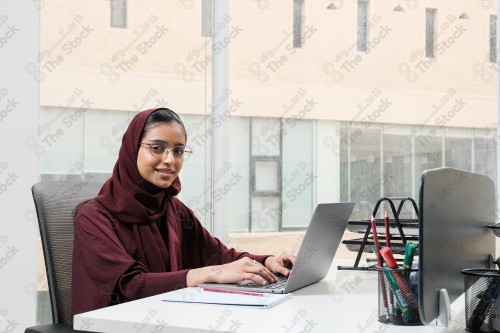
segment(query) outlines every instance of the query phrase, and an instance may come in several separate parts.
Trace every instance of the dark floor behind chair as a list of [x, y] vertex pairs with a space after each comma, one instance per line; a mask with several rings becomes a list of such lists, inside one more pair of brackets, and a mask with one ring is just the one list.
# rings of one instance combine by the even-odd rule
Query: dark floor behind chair
[[38, 219], [46, 269], [52, 314], [52, 324], [30, 327], [26, 329], [24, 333], [32, 333], [81, 332], [72, 330], [71, 305], [71, 280], [73, 237], [73, 220], [72, 213], [73, 209], [78, 203], [96, 196], [103, 183], [74, 180], [76, 181], [50, 181], [37, 183], [32, 188], [32, 192]]

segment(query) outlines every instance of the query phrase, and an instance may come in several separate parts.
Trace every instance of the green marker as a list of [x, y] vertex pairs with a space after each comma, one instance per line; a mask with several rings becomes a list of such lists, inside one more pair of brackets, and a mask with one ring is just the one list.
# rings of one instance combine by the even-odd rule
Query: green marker
[[[388, 281], [396, 302], [394, 311], [395, 311], [397, 316], [400, 312], [403, 317], [408, 323], [412, 323], [415, 319], [415, 318], [406, 298], [402, 292], [392, 272], [384, 268], [383, 272], [386, 277]], [[388, 268], [384, 260], [381, 255], [381, 259], [385, 268]], [[372, 250], [375, 251], [375, 246], [372, 246]]]
[[[404, 257], [403, 266], [405, 270], [409, 270], [412, 268], [412, 264], [415, 252], [417, 246], [416, 244], [412, 242], [408, 242], [405, 247], [405, 255]], [[405, 277], [408, 281], [409, 275], [410, 275], [408, 271], [405, 271], [404, 274]]]
[[405, 250], [404, 263], [403, 267], [406, 269], [411, 269], [412, 265], [413, 258], [416, 250], [417, 246], [416, 244], [412, 242], [408, 242], [406, 245]]
[[384, 271], [385, 274], [394, 295], [398, 306], [402, 313], [403, 318], [409, 323], [414, 322], [415, 318], [411, 309], [405, 297], [399, 287], [395, 278], [392, 273], [393, 272], [388, 271]]

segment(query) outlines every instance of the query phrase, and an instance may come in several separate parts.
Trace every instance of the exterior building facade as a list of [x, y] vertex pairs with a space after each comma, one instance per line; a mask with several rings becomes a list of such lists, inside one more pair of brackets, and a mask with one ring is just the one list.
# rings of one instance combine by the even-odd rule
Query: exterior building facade
[[[498, 68], [496, 50], [496, 4], [485, 1], [409, 1], [343, 0], [323, 1], [293, 0], [286, 2], [263, 0], [228, 1], [223, 18], [215, 22], [212, 2], [183, 0], [142, 2], [122, 0], [71, 2], [59, 0], [45, 3], [42, 12], [40, 65], [25, 70], [41, 83], [42, 112], [39, 130], [33, 142], [40, 155], [40, 179], [71, 177], [104, 181], [110, 174], [117, 156], [122, 134], [131, 118], [140, 110], [156, 107], [168, 107], [179, 113], [185, 122], [193, 155], [185, 164], [181, 179], [183, 183], [182, 199], [206, 225], [212, 224], [214, 203], [222, 202], [228, 232], [301, 230], [306, 227], [315, 205], [321, 202], [348, 201], [357, 202], [354, 218], [367, 218], [379, 197], [418, 197], [420, 173], [429, 168], [450, 166], [485, 174], [496, 180], [496, 80]], [[214, 136], [224, 136], [223, 163], [213, 164]], [[222, 74], [223, 90], [214, 94], [214, 80]], [[219, 60], [224, 66], [213, 66]]]

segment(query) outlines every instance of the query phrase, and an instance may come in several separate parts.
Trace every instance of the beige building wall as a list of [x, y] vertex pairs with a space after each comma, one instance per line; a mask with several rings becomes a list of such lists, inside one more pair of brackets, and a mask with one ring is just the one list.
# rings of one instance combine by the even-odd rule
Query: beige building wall
[[[206, 62], [207, 71], [197, 72], [189, 70], [193, 60], [190, 55], [197, 52], [202, 56], [206, 52], [210, 53], [211, 44], [207, 38], [201, 36], [201, 2], [195, 0], [193, 8], [186, 7], [184, 1], [128, 1], [127, 28], [110, 28], [110, 1], [99, 1], [71, 2], [60, 0], [47, 2], [42, 11], [41, 36], [41, 60], [40, 71], [44, 74], [41, 86], [41, 104], [45, 106], [68, 106], [67, 98], [73, 95], [74, 89], [80, 89], [88, 100], [92, 102], [91, 108], [130, 111], [138, 111], [144, 107], [167, 106], [185, 113], [203, 114], [205, 110], [206, 85], [211, 86], [211, 62]], [[69, 46], [72, 41], [76, 47]], [[210, 98], [209, 89], [206, 97]]]
[[[409, 1], [400, 2], [404, 12], [393, 11], [399, 2], [369, 1], [369, 16], [371, 27], [367, 38], [374, 46], [367, 52], [357, 52], [357, 1], [344, 1], [338, 10], [326, 10], [326, 2], [304, 1], [305, 31], [309, 32], [301, 49], [291, 49], [293, 8], [272, 1], [266, 15], [259, 15], [259, 9], [247, 2], [243, 8], [232, 8], [230, 13], [243, 30], [242, 36], [231, 44], [230, 72], [234, 91], [244, 97], [245, 107], [238, 110], [241, 115], [270, 114], [280, 117], [285, 111], [283, 105], [288, 95], [290, 99], [303, 87], [317, 101], [318, 107], [306, 114], [305, 118], [361, 121], [375, 118], [374, 122], [387, 123], [442, 125], [464, 127], [486, 127], [495, 122], [495, 86], [496, 68], [489, 63], [489, 21], [496, 8], [484, 9], [479, 4], [466, 1], [418, 1], [418, 6], [413, 9], [408, 7]], [[436, 59], [425, 58], [426, 7], [437, 9], [436, 30]], [[375, 89], [379, 92], [378, 99], [387, 100], [390, 106], [376, 118], [376, 104], [361, 112]], [[449, 120], [443, 118], [455, 105], [455, 99], [462, 99], [460, 110]], [[434, 106], [439, 107], [441, 99], [446, 96], [448, 91], [453, 91], [450, 101], [436, 112]], [[470, 19], [458, 19], [463, 13], [467, 13]], [[483, 79], [489, 73], [488, 80]]]
[[[496, 68], [488, 60], [490, 15], [495, 15], [496, 7], [486, 8], [482, 1], [369, 1], [369, 40], [373, 47], [367, 52], [357, 51], [357, 1], [303, 1], [304, 43], [300, 49], [292, 48], [293, 2], [268, 1], [265, 8], [250, 0], [229, 1], [229, 13], [221, 27], [228, 29], [227, 45], [216, 45], [216, 53], [227, 47], [229, 55], [229, 86], [233, 98], [238, 98], [244, 103], [233, 115], [250, 116], [293, 117], [362, 122], [439, 125], [462, 127], [489, 127], [496, 122], [495, 102]], [[110, 6], [108, 1], [72, 2], [59, 0], [47, 2], [42, 11], [41, 102], [44, 106], [68, 106], [75, 89], [80, 89], [92, 103], [92, 108], [133, 111], [148, 107], [167, 105], [183, 113], [204, 114], [211, 101], [211, 40], [201, 36], [201, 2], [169, 1], [128, 2], [127, 29], [110, 28]], [[436, 58], [425, 57], [426, 8], [436, 8]], [[304, 104], [289, 110], [291, 102], [301, 89], [306, 91], [305, 97], [316, 102], [311, 110], [302, 113]], [[332, 2], [338, 9], [326, 9]], [[404, 11], [393, 11], [399, 4]], [[459, 18], [465, 12], [469, 19]]]

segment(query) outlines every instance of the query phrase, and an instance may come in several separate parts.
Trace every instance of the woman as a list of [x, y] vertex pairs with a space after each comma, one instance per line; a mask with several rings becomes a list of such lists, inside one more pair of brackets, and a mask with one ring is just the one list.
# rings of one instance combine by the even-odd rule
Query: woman
[[176, 196], [182, 190], [178, 176], [185, 158], [191, 152], [186, 146], [186, 130], [178, 115], [167, 108], [144, 110], [133, 119], [123, 137], [119, 155], [111, 178], [104, 184], [97, 197], [80, 205], [75, 214], [72, 280], [72, 312], [76, 314], [181, 288], [195, 286], [205, 282], [230, 283], [246, 280], [252, 280], [263, 285], [276, 281], [275, 271], [287, 276], [295, 258], [287, 253], [277, 257], [256, 255], [238, 252], [225, 246], [217, 239], [211, 236], [194, 215]]

